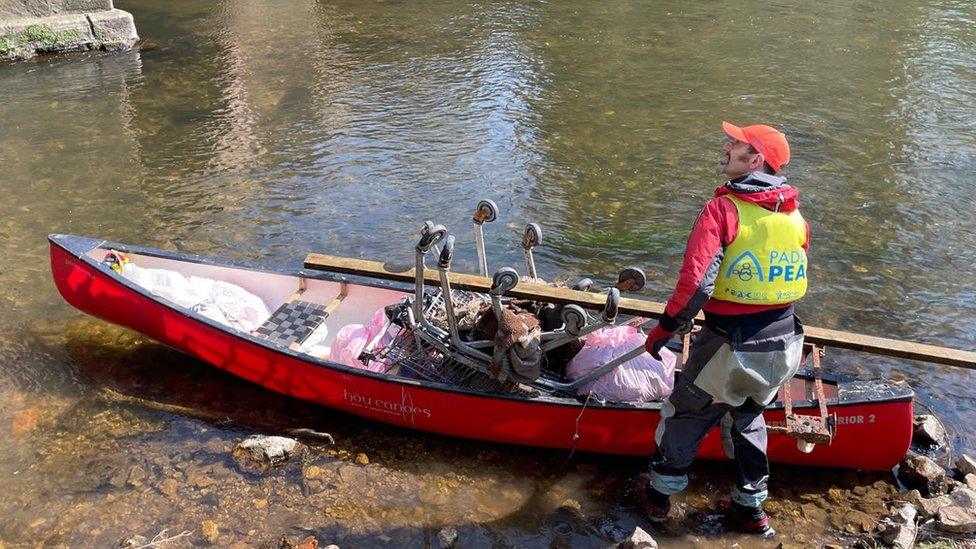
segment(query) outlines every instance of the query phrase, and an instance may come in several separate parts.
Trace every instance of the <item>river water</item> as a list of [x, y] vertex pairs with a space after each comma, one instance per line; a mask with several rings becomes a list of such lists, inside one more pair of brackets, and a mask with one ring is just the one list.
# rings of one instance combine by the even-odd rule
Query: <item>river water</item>
[[[493, 265], [521, 265], [520, 232], [526, 221], [544, 226], [536, 261], [542, 276], [583, 275], [607, 282], [622, 265], [640, 265], [648, 273], [647, 299], [665, 300], [675, 281], [685, 238], [699, 208], [721, 181], [715, 174], [723, 140], [719, 122], [775, 124], [785, 129], [794, 153], [788, 171], [813, 231], [811, 291], [798, 309], [807, 324], [967, 349], [976, 335], [976, 208], [969, 192], [976, 164], [976, 16], [970, 0], [777, 2], [752, 5], [726, 2], [380, 2], [128, 0], [117, 4], [133, 13], [144, 45], [132, 52], [79, 54], [0, 66], [0, 237], [6, 257], [0, 269], [0, 475], [7, 487], [0, 503], [0, 546], [107, 546], [127, 536], [192, 533], [171, 546], [203, 544], [204, 521], [213, 521], [216, 545], [251, 547], [306, 535], [346, 547], [436, 545], [440, 527], [455, 526], [465, 546], [597, 546], [641, 522], [626, 498], [627, 479], [643, 470], [642, 461], [493, 446], [401, 431], [267, 393], [132, 333], [83, 316], [61, 301], [49, 278], [46, 234], [71, 233], [249, 261], [298, 266], [307, 251], [408, 262], [421, 222], [432, 218], [458, 234], [458, 270], [475, 270], [470, 214], [480, 198], [493, 198], [502, 210], [500, 221], [487, 226], [487, 246]], [[771, 514], [787, 546], [842, 539], [872, 509], [874, 475], [779, 467], [774, 470]], [[976, 375], [964, 370], [832, 351], [827, 369], [855, 377], [905, 379], [946, 423], [958, 451], [976, 451]], [[314, 445], [304, 463], [264, 477], [240, 474], [228, 456], [233, 442], [253, 432], [284, 432], [296, 426], [331, 432], [337, 445]], [[708, 525], [707, 508], [732, 478], [723, 464], [702, 464], [681, 504], [688, 517], [661, 535], [673, 544], [726, 546], [743, 540]]]

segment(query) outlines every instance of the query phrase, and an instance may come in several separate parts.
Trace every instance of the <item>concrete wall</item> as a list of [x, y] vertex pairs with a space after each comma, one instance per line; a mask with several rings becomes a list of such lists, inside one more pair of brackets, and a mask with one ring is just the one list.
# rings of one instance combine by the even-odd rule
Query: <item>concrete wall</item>
[[0, 60], [25, 58], [40, 53], [49, 53], [93, 49], [124, 49], [132, 46], [138, 38], [131, 14], [114, 8], [112, 0], [0, 0]]

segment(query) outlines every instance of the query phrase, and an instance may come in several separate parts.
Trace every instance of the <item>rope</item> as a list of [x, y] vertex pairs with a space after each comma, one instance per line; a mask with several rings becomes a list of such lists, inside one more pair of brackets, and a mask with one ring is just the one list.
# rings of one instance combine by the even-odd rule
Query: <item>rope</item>
[[572, 459], [576, 449], [576, 442], [580, 439], [579, 428], [579, 424], [582, 417], [593, 394], [592, 391], [588, 392], [588, 393], [581, 410], [575, 421], [575, 429], [572, 438], [574, 444], [569, 454], [563, 464], [564, 465]]

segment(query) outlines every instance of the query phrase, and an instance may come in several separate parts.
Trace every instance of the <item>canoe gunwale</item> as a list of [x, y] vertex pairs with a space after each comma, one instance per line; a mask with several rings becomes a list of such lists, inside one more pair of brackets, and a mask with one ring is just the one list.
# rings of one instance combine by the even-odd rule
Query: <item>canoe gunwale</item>
[[[507, 400], [540, 405], [556, 405], [577, 408], [583, 407], [625, 411], [657, 411], [661, 409], [662, 402], [637, 403], [617, 402], [603, 402], [591, 399], [584, 405], [583, 398], [555, 397], [543, 394], [532, 396], [502, 393], [489, 393], [441, 383], [408, 379], [354, 368], [319, 358], [284, 347], [267, 340], [229, 327], [153, 294], [88, 255], [94, 249], [108, 249], [167, 260], [334, 282], [343, 282], [375, 288], [412, 292], [413, 284], [317, 270], [296, 269], [217, 258], [71, 235], [52, 234], [48, 236], [49, 242], [98, 271], [108, 279], [176, 313], [231, 336], [266, 349], [312, 365], [345, 374], [376, 379], [389, 383], [488, 399]], [[826, 374], [821, 377], [825, 383], [837, 385], [839, 395], [827, 401], [830, 409], [912, 401], [915, 393], [909, 388], [886, 384], [890, 389], [887, 394], [845, 401], [841, 388], [846, 384], [862, 383], [845, 376]], [[793, 401], [794, 409], [817, 409], [818, 405], [811, 399]], [[795, 377], [809, 381], [813, 379], [812, 373], [800, 371]], [[778, 400], [766, 407], [771, 410], [783, 409], [783, 403]]]

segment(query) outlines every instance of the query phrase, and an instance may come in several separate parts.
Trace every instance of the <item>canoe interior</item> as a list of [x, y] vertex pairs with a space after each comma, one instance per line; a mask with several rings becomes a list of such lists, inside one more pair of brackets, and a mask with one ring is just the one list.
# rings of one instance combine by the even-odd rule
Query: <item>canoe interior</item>
[[[346, 296], [325, 322], [329, 332], [323, 345], [330, 346], [340, 328], [352, 323], [367, 324], [377, 310], [412, 294], [407, 288], [393, 289], [315, 277], [248, 269], [205, 262], [188, 261], [181, 258], [171, 258], [131, 251], [125, 252], [130, 261], [139, 267], [174, 271], [186, 276], [204, 277], [237, 285], [260, 298], [271, 312], [284, 303], [304, 285], [301, 300], [326, 306], [336, 298], [344, 286]], [[794, 401], [798, 403], [813, 400], [815, 393], [814, 381], [808, 376], [800, 374], [791, 381], [791, 389]], [[825, 377], [823, 381], [825, 397], [836, 400], [839, 392], [837, 379]], [[117, 250], [121, 247], [95, 247], [85, 254], [94, 262], [101, 262], [110, 250]], [[640, 406], [660, 407], [660, 401], [636, 404]], [[329, 357], [306, 355], [311, 359], [328, 361]], [[250, 334], [238, 333], [243, 337], [254, 338]], [[680, 371], [681, 363], [679, 354], [677, 367]], [[562, 398], [567, 401], [576, 402], [573, 398]], [[234, 328], [224, 327], [231, 332]], [[189, 315], [194, 313], [184, 309]]]

